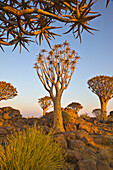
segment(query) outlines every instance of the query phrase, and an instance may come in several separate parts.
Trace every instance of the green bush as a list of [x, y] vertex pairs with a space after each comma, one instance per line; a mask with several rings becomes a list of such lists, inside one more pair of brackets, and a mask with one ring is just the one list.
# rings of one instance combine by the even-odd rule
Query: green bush
[[41, 131], [39, 128], [38, 131], [35, 125], [34, 127], [30, 128], [29, 127], [25, 130], [27, 131], [19, 131], [18, 133], [12, 134], [8, 137], [7, 138], [7, 143], [6, 141], [4, 148], [1, 144], [0, 147], [0, 169], [3, 170], [45, 170], [47, 169], [54, 170], [62, 167], [64, 163], [64, 152], [58, 143], [57, 143], [52, 139], [51, 134], [45, 134], [42, 129]]

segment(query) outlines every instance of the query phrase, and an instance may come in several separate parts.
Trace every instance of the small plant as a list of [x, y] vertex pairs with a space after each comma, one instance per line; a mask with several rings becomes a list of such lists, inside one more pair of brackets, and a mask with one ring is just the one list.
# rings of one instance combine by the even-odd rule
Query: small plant
[[54, 141], [53, 140], [50, 134], [46, 135], [43, 131], [42, 129], [37, 129], [36, 126], [32, 127], [33, 128], [28, 127], [25, 132], [25, 130], [14, 133], [16, 134], [12, 134], [8, 137], [7, 138], [7, 143], [6, 141], [4, 148], [1, 144], [0, 147], [0, 169], [3, 170], [42, 170], [51, 169], [49, 170], [57, 169], [62, 167], [64, 162], [64, 153], [63, 149], [59, 146], [59, 144]]

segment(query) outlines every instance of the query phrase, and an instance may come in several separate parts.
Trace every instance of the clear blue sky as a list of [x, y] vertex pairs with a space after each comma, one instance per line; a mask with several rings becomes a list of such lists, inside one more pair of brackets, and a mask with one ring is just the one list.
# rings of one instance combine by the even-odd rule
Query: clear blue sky
[[[104, 75], [113, 76], [113, 1], [111, 1], [107, 9], [105, 7], [106, 0], [103, 3], [103, 0], [98, 0], [93, 9], [95, 11], [99, 11], [102, 15], [91, 22], [90, 26], [91, 26], [100, 30], [93, 33], [96, 35], [91, 35], [87, 32], [83, 32], [82, 37], [82, 42], [80, 45], [79, 39], [75, 40], [72, 34], [63, 35], [62, 37], [58, 37], [54, 40], [50, 41], [52, 45], [64, 42], [66, 39], [70, 44], [72, 49], [73, 49], [78, 53], [81, 58], [78, 62], [77, 67], [72, 77], [72, 79], [68, 87], [64, 92], [62, 98], [62, 107], [66, 107], [69, 103], [74, 102], [78, 102], [82, 104], [83, 108], [79, 113], [91, 113], [94, 108], [99, 108], [100, 106], [98, 96], [91, 92], [88, 88], [87, 81], [91, 78], [98, 75]], [[0, 81], [4, 81], [9, 82], [15, 87], [16, 87], [18, 92], [18, 96], [12, 99], [6, 101], [4, 100], [0, 102], [0, 107], [6, 106], [10, 106], [20, 110], [22, 115], [27, 117], [28, 116], [34, 116], [38, 117], [42, 115], [42, 110], [38, 103], [38, 98], [43, 97], [49, 94], [43, 87], [37, 76], [36, 71], [33, 67], [36, 60], [36, 55], [41, 51], [39, 50], [44, 48], [49, 51], [50, 50], [46, 42], [44, 40], [41, 46], [36, 46], [38, 45], [32, 43], [29, 48], [30, 53], [23, 49], [20, 55], [19, 50], [19, 46], [13, 53], [12, 51], [13, 47], [5, 47], [5, 54], [0, 50]], [[113, 110], [113, 99], [111, 99], [108, 104], [107, 110], [109, 111]], [[65, 32], [64, 28], [61, 32]]]

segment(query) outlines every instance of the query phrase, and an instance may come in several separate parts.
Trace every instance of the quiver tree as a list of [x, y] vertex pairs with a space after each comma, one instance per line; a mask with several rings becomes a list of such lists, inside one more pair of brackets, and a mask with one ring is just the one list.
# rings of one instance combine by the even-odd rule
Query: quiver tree
[[45, 97], [40, 98], [39, 97], [38, 102], [43, 110], [43, 117], [46, 113], [46, 111], [52, 107], [52, 100], [49, 96], [45, 96]]
[[98, 109], [93, 109], [92, 113], [97, 117], [99, 117], [101, 114], [101, 109], [97, 108]]
[[[59, 35], [53, 31], [51, 30], [59, 29], [65, 25], [66, 24], [67, 25], [69, 29], [65, 32], [66, 34], [70, 32], [72, 32], [75, 38], [79, 37], [81, 42], [81, 33], [85, 30], [88, 32], [94, 34], [90, 31], [92, 30], [96, 30], [89, 26], [89, 22], [101, 15], [97, 13], [92, 11], [92, 7], [96, 1], [92, 0], [86, 1], [88, 0], [49, 0], [51, 1], [45, 0], [4, 0], [0, 1], [0, 46], [3, 51], [3, 45], [9, 46], [10, 45], [15, 45], [13, 49], [13, 50], [19, 45], [20, 45], [20, 49], [21, 51], [21, 46], [28, 50], [25, 46], [31, 42], [30, 38], [34, 36], [37, 43], [37, 37], [39, 40], [39, 44], [41, 44], [41, 41], [44, 36], [50, 47], [50, 43], [49, 40]], [[55, 21], [56, 22], [58, 22], [63, 26], [59, 27], [55, 26]], [[57, 23], [56, 23], [57, 26], [59, 24]]]
[[16, 88], [15, 88], [9, 83], [3, 82], [5, 81], [0, 81], [0, 101], [3, 100], [11, 99], [15, 97], [16, 95], [17, 97], [17, 92]]
[[54, 128], [57, 132], [57, 130], [64, 131], [62, 116], [61, 109], [61, 99], [63, 92], [68, 86], [71, 80], [71, 78], [75, 70], [77, 62], [79, 58], [77, 53], [69, 48], [69, 44], [66, 42], [65, 42], [61, 45], [62, 44], [56, 45], [54, 45], [53, 49], [50, 51], [49, 52], [47, 56], [45, 54], [46, 50], [42, 50], [39, 54], [37, 58], [37, 63], [36, 61], [35, 66], [38, 76], [44, 87], [49, 93], [51, 98], [53, 102], [54, 108]]
[[113, 77], [106, 76], [102, 75], [103, 76], [97, 76], [89, 80], [88, 79], [88, 84], [91, 91], [95, 93], [99, 97], [101, 105], [101, 113], [100, 118], [101, 120], [105, 120], [107, 117], [107, 111], [106, 109], [108, 101], [113, 97]]
[[76, 115], [77, 113], [78, 115], [79, 110], [80, 110], [84, 107], [79, 103], [77, 102], [73, 102], [68, 105], [66, 106], [73, 109], [74, 109]]

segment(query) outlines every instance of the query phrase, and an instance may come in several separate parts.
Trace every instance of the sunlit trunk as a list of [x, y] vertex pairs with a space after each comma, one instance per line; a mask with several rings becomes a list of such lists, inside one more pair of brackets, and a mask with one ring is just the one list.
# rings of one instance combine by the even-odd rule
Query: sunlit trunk
[[101, 110], [100, 119], [102, 120], [106, 120], [107, 116], [107, 112], [106, 107], [107, 109], [107, 104], [108, 102], [107, 101], [105, 102], [101, 100], [100, 99], [101, 106]]
[[46, 113], [46, 109], [47, 108], [43, 109], [43, 117]]
[[54, 127], [53, 127], [55, 132], [60, 131], [65, 131], [63, 125], [63, 121], [61, 109], [61, 100], [60, 96], [59, 96], [55, 97], [55, 99], [53, 100], [54, 108]]

